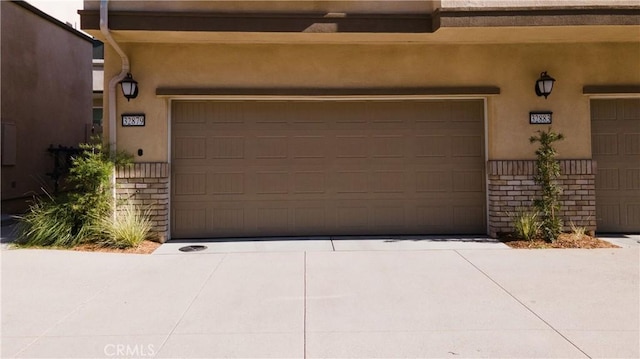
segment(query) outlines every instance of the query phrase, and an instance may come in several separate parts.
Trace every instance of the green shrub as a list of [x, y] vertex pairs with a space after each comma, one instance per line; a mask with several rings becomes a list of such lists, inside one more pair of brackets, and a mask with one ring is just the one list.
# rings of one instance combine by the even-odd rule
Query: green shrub
[[518, 237], [530, 241], [538, 237], [542, 226], [539, 216], [539, 212], [535, 211], [521, 210], [514, 214], [508, 213], [511, 219], [514, 232]]
[[132, 204], [127, 203], [123, 205], [111, 216], [104, 216], [98, 224], [97, 230], [102, 233], [102, 239], [98, 242], [104, 246], [119, 248], [137, 247], [141, 242], [147, 238], [152, 227], [152, 223], [150, 217], [150, 210], [143, 210]]
[[553, 145], [557, 141], [562, 140], [564, 135], [553, 132], [550, 127], [547, 131], [537, 131], [539, 136], [533, 136], [529, 139], [531, 143], [537, 142], [540, 144], [535, 153], [537, 157], [536, 162], [537, 173], [534, 177], [534, 181], [541, 186], [542, 196], [538, 199], [534, 200], [534, 205], [540, 214], [542, 223], [541, 231], [544, 239], [548, 242], [552, 242], [556, 240], [562, 231], [563, 224], [559, 214], [561, 208], [560, 201], [560, 195], [562, 190], [555, 180], [560, 176], [560, 166], [555, 157], [557, 153]]
[[110, 216], [112, 204], [111, 187], [111, 178], [116, 162], [123, 163], [131, 158], [120, 155], [112, 160], [108, 152], [103, 147], [101, 143], [81, 144], [82, 153], [72, 159], [72, 163], [67, 181], [70, 191], [66, 194], [53, 198], [47, 194], [48, 198], [36, 198], [28, 213], [19, 219], [18, 234], [18, 243], [27, 246], [60, 246], [67, 247], [76, 245], [83, 242], [95, 241], [99, 237], [98, 224], [103, 217]]

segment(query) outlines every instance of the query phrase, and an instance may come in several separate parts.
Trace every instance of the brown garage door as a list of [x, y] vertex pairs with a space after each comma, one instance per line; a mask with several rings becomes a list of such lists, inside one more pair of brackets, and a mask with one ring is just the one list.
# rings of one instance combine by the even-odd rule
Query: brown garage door
[[640, 232], [640, 99], [599, 99], [591, 101], [592, 133], [592, 149], [593, 157], [597, 162], [596, 187], [596, 205], [597, 229], [601, 232]]
[[483, 101], [479, 100], [451, 101], [174, 101], [172, 108], [172, 238], [382, 234], [485, 233], [485, 206]]

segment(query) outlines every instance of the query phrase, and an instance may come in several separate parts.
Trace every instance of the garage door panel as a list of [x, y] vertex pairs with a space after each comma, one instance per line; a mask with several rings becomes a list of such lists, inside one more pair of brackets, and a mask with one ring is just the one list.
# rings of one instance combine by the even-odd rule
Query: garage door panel
[[294, 159], [322, 159], [326, 158], [326, 147], [327, 139], [323, 136], [302, 135], [304, 136], [294, 136], [291, 140], [291, 151]]
[[209, 173], [207, 179], [208, 193], [215, 195], [241, 195], [245, 193], [245, 175], [241, 172], [216, 172], [214, 173]]
[[297, 232], [303, 233], [306, 231], [319, 232], [324, 233], [326, 230], [327, 221], [326, 214], [326, 210], [322, 204], [317, 206], [301, 207], [294, 208], [294, 227]]
[[338, 170], [332, 175], [333, 188], [336, 194], [369, 193], [369, 181], [368, 171], [364, 170]]
[[[384, 203], [384, 202], [377, 205], [374, 205], [372, 209], [372, 221], [377, 224], [374, 231], [373, 227], [371, 230], [378, 234], [382, 234], [401, 233], [406, 230], [405, 215], [405, 208], [403, 203], [396, 204], [392, 203]], [[393, 200], [388, 202], [394, 202]]]
[[449, 149], [448, 143], [449, 137], [442, 135], [417, 135], [414, 141], [414, 149], [415, 157], [445, 157], [449, 154], [448, 147]]
[[372, 143], [371, 147], [373, 148], [372, 155], [375, 158], [401, 158], [405, 157], [405, 146], [406, 140], [404, 136], [400, 135], [374, 135], [371, 141]]
[[254, 183], [255, 193], [259, 195], [272, 194], [285, 194], [289, 193], [289, 172], [255, 172], [255, 178]]
[[476, 101], [468, 100], [470, 101], [450, 102], [451, 110], [451, 120], [455, 122], [476, 122], [482, 123], [484, 114], [484, 104], [480, 101]]
[[596, 190], [600, 190], [601, 192], [605, 190], [617, 190], [620, 188], [619, 175], [619, 170], [616, 168], [599, 168], [598, 171], [596, 183]]
[[207, 194], [206, 185], [206, 173], [202, 172], [198, 173], [181, 172], [174, 175], [173, 179], [174, 179], [173, 183], [175, 194], [179, 196], [186, 195], [203, 195]]
[[453, 185], [452, 192], [472, 192], [483, 193], [484, 191], [483, 181], [484, 175], [483, 171], [479, 170], [471, 171], [463, 171], [453, 170]]
[[252, 154], [252, 157], [259, 159], [283, 159], [288, 158], [287, 136], [257, 136], [255, 140], [255, 150]]
[[640, 202], [636, 203], [628, 203], [626, 206], [626, 216], [625, 221], [626, 219], [626, 224], [631, 225], [637, 225], [640, 221]]
[[636, 121], [640, 120], [640, 99], [628, 99], [622, 103], [622, 119], [626, 121]]
[[616, 101], [595, 100], [591, 102], [591, 116], [592, 120], [597, 121], [616, 121], [617, 117], [617, 109], [618, 107]]
[[629, 134], [625, 134], [624, 136], [625, 150], [625, 154], [628, 155], [640, 155], [640, 133], [633, 133]]
[[335, 137], [334, 157], [339, 158], [367, 158], [369, 155], [369, 149], [368, 140], [366, 136], [360, 135], [339, 135]]
[[208, 158], [215, 159], [243, 159], [245, 156], [245, 146], [246, 138], [241, 136], [213, 136], [208, 138], [207, 143], [208, 151], [207, 149]]
[[295, 172], [293, 175], [293, 193], [298, 194], [324, 194], [327, 192], [326, 181], [326, 173], [321, 171], [306, 171], [302, 172]]
[[290, 228], [289, 219], [289, 209], [288, 204], [280, 202], [271, 205], [268, 203], [263, 203], [257, 209], [256, 226], [257, 230], [268, 235], [275, 235], [280, 232], [284, 228]]
[[593, 135], [592, 142], [592, 151], [594, 156], [596, 155], [600, 156], [607, 155], [618, 155], [618, 135], [614, 133], [599, 133]]
[[219, 233], [222, 235], [230, 235], [237, 231], [238, 228], [246, 228], [246, 223], [245, 218], [247, 214], [244, 208], [223, 207], [221, 208], [212, 208], [207, 211], [207, 232]]
[[453, 157], [482, 157], [483, 145], [482, 137], [478, 135], [473, 136], [467, 135], [465, 136], [451, 136], [450, 146], [451, 148], [451, 152]]
[[471, 231], [484, 223], [485, 219], [484, 214], [484, 209], [480, 206], [458, 205], [453, 208], [453, 223], [456, 228], [460, 228], [463, 233], [466, 232]]
[[481, 233], [485, 231], [484, 197], [483, 101], [287, 102], [254, 102], [175, 101], [173, 116], [197, 116], [197, 121], [179, 119], [173, 120], [172, 187], [172, 237], [213, 237], [308, 235], [462, 233]]
[[174, 155], [176, 159], [202, 159], [206, 158], [206, 138], [202, 136], [181, 136], [174, 139], [174, 145], [173, 149]]
[[451, 229], [453, 225], [453, 208], [450, 206], [419, 205], [416, 207], [416, 221], [420, 227], [424, 229], [425, 233], [441, 233]]
[[404, 193], [405, 186], [404, 181], [405, 177], [403, 171], [373, 171], [371, 174], [371, 186], [372, 192], [378, 194], [391, 193], [396, 194], [400, 193]]
[[451, 192], [453, 187], [453, 178], [450, 172], [442, 170], [427, 170], [425, 171], [417, 171], [414, 177], [415, 179], [415, 191], [418, 193], [440, 192], [445, 193]]
[[206, 214], [207, 210], [203, 208], [196, 208], [191, 207], [187, 208], [174, 208], [172, 211], [172, 230], [181, 234], [182, 237], [198, 237], [202, 233], [207, 231], [206, 220]]
[[604, 203], [600, 203], [596, 205], [596, 213], [597, 227], [599, 231], [614, 231], [622, 225], [621, 218], [620, 204], [616, 203], [610, 204]]

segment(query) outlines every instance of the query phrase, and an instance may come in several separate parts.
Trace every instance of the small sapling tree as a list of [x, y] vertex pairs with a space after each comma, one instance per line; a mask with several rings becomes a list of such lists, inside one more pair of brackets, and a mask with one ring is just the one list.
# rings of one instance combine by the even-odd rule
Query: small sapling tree
[[539, 146], [535, 153], [537, 157], [536, 162], [537, 172], [533, 179], [541, 188], [541, 197], [533, 201], [534, 205], [540, 214], [542, 223], [541, 231], [544, 239], [548, 242], [552, 242], [556, 240], [562, 231], [562, 221], [559, 214], [561, 208], [560, 197], [562, 190], [556, 181], [560, 174], [560, 166], [556, 158], [557, 153], [554, 147], [554, 143], [565, 138], [562, 134], [553, 132], [551, 128], [546, 131], [537, 131], [539, 135], [530, 137], [530, 143], [539, 143]]

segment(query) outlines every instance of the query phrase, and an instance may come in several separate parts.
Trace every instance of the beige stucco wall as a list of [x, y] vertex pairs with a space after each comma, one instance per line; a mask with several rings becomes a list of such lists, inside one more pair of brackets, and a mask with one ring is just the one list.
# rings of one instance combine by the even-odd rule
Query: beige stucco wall
[[[535, 131], [547, 127], [528, 123], [529, 111], [553, 111], [553, 128], [565, 134], [567, 139], [558, 146], [561, 158], [591, 158], [589, 97], [582, 94], [583, 85], [640, 84], [640, 43], [530, 44], [483, 44], [479, 45], [381, 44], [182, 44], [128, 43], [121, 46], [130, 57], [133, 75], [140, 85], [139, 97], [127, 103], [118, 90], [118, 119], [123, 112], [147, 113], [147, 126], [142, 128], [118, 128], [117, 135], [118, 148], [134, 153], [141, 147], [145, 153], [138, 161], [168, 161], [168, 99], [156, 96], [157, 87], [205, 88], [210, 87], [378, 87], [459, 86], [499, 86], [502, 94], [488, 97], [488, 159], [529, 159], [534, 157], [534, 146], [527, 140]], [[542, 71], [546, 71], [558, 81], [549, 99], [535, 96], [534, 83]], [[120, 60], [107, 46], [106, 81], [120, 70]]]
[[49, 145], [76, 146], [85, 140], [85, 124], [91, 123], [92, 89], [91, 69], [92, 43], [58, 26], [11, 2], [1, 1], [1, 89], [1, 118], [3, 123], [15, 123], [17, 132], [17, 164], [13, 166], [2, 166], [2, 200], [28, 195], [39, 190], [42, 185], [51, 186], [52, 182], [45, 174], [53, 169], [53, 160], [46, 151]]

